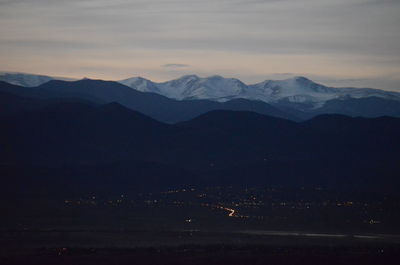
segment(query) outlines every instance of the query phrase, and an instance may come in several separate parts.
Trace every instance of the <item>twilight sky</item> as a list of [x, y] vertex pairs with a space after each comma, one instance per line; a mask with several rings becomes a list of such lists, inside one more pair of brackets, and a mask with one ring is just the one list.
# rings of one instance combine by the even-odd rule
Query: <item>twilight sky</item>
[[142, 76], [157, 82], [178, 77], [185, 74], [212, 75], [216, 74], [238, 78], [248, 83], [258, 82], [271, 78], [282, 78], [294, 75], [304, 75], [328, 85], [348, 86], [366, 86], [400, 91], [400, 0], [67, 0], [0, 0], [0, 59], [2, 71], [14, 71], [70, 77], [84, 77], [108, 79], [121, 79], [134, 76]]

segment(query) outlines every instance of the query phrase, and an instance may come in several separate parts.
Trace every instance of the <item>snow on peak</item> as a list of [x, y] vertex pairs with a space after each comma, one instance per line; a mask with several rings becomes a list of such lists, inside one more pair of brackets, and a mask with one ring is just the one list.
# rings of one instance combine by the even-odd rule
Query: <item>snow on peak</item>
[[291, 79], [293, 79], [297, 82], [304, 83], [314, 83], [313, 81], [303, 76], [295, 76], [295, 77]]
[[178, 79], [183, 80], [197, 80], [201, 78], [196, 75], [185, 75], [180, 78]]
[[161, 93], [156, 85], [156, 84], [149, 80], [141, 77], [134, 77], [119, 81], [119, 83], [123, 84], [130, 87], [142, 92], [146, 92]]
[[18, 85], [28, 87], [35, 87], [43, 84], [48, 82], [48, 81], [56, 79], [59, 80], [73, 80], [69, 78], [57, 77], [52, 77], [43, 75], [39, 75], [23, 73], [11, 72], [12, 73], [6, 72], [1, 72], [0, 75], [0, 80], [9, 83], [16, 85]]
[[236, 96], [242, 92], [247, 86], [240, 81], [241, 80], [224, 78], [220, 76], [213, 76], [205, 78], [201, 78], [195, 75], [187, 75], [177, 79], [156, 84], [161, 94], [168, 97], [181, 100], [188, 99], [209, 99], [223, 101]]
[[[400, 101], [400, 93], [368, 88], [337, 88], [325, 86], [317, 83], [303, 76], [297, 76], [292, 78], [281, 80], [266, 80], [257, 84], [247, 85], [235, 78], [225, 78], [219, 75], [215, 75], [203, 78], [193, 74], [183, 76], [177, 79], [160, 83], [153, 82], [142, 77], [134, 77], [122, 80], [118, 82], [139, 91], [157, 93], [172, 98], [180, 100], [197, 99], [206, 99], [218, 101], [226, 101], [231, 99], [240, 98], [262, 101], [272, 103], [287, 102], [302, 103], [316, 107], [323, 105], [327, 100], [337, 99], [376, 97]], [[22, 73], [0, 72], [0, 80], [13, 84], [29, 87], [33, 87], [38, 86], [53, 80], [62, 80], [71, 81], [75, 79], [54, 77]]]
[[337, 88], [325, 86], [314, 82], [306, 77], [300, 76], [282, 80], [266, 80], [257, 84], [247, 85], [237, 79], [231, 78], [227, 78], [217, 75], [202, 78], [195, 75], [186, 75], [177, 79], [161, 83], [155, 83], [149, 80], [138, 77], [119, 81], [123, 84], [144, 92], [155, 92], [170, 98], [181, 100], [194, 99], [206, 99], [218, 101], [225, 101], [236, 98], [242, 98], [254, 100], [260, 100], [265, 102], [276, 103], [280, 101], [311, 104], [315, 106], [320, 106], [328, 100], [347, 97], [358, 98], [372, 96], [378, 96], [382, 98], [387, 98], [400, 100], [400, 93], [391, 92], [374, 89], [344, 88]]
[[247, 97], [250, 99], [260, 99], [267, 102], [274, 102], [282, 100], [286, 100], [290, 102], [320, 102], [335, 98], [336, 94], [340, 92], [340, 89], [328, 87], [318, 84], [307, 78], [299, 76], [293, 78], [282, 80], [267, 80], [263, 82], [249, 86]]

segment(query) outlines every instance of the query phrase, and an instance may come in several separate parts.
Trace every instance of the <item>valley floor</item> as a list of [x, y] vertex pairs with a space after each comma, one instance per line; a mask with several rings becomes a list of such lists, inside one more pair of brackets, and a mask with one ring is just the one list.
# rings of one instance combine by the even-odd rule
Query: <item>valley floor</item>
[[213, 187], [200, 189], [191, 188], [139, 194], [101, 195], [89, 195], [76, 198], [51, 199], [25, 198], [3, 199], [0, 205], [3, 214], [0, 220], [0, 264], [180, 264], [348, 264], [395, 264], [400, 255], [399, 201], [395, 198], [374, 196], [370, 194], [339, 194], [319, 189], [290, 191], [275, 189], [242, 189]]

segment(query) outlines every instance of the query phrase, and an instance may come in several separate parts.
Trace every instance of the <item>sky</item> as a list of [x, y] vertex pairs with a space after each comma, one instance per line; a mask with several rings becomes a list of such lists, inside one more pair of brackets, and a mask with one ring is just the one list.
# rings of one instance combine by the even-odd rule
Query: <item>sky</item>
[[328, 85], [372, 87], [400, 91], [400, 0], [111, 0], [0, 0], [0, 70], [80, 78], [84, 77], [115, 80], [136, 76], [141, 76], [156, 81], [168, 80], [188, 74], [196, 74], [202, 76], [219, 75], [238, 78], [247, 83], [254, 83], [269, 79], [281, 79], [299, 74]]

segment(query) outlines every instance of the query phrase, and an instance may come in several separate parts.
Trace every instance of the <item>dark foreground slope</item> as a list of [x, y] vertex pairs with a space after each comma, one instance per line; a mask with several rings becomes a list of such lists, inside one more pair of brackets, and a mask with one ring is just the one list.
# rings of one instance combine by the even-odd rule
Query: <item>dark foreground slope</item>
[[373, 119], [352, 118], [338, 115], [325, 115], [302, 123], [261, 115], [253, 112], [213, 111], [186, 122], [174, 125], [165, 124], [115, 103], [99, 105], [80, 102], [48, 101], [41, 107], [42, 103], [24, 98], [22, 106], [35, 105], [35, 107], [11, 112], [1, 118], [0, 149], [2, 187], [9, 192], [47, 192], [51, 189], [55, 194], [62, 190], [66, 192], [90, 190], [128, 190], [150, 188], [162, 188], [179, 185], [228, 185], [232, 184], [247, 185], [275, 185], [287, 187], [321, 186], [333, 189], [348, 189], [397, 191], [399, 184], [398, 172], [400, 172], [400, 119], [385, 117]]
[[29, 107], [29, 111], [17, 110], [11, 111], [1, 119], [1, 175], [4, 189], [9, 195], [17, 192], [28, 193], [32, 191], [38, 194], [56, 195], [65, 192], [107, 191], [110, 186], [110, 190], [126, 189], [139, 189], [145, 187], [151, 187], [156, 188], [180, 184], [182, 178], [193, 178], [192, 173], [183, 169], [162, 164], [162, 159], [155, 159], [154, 154], [163, 153], [167, 146], [164, 138], [157, 136], [170, 134], [175, 130], [172, 126], [158, 122], [137, 112], [130, 110], [115, 103], [104, 105], [90, 105], [79, 102], [32, 100], [25, 98], [23, 108]]
[[210, 174], [216, 173], [216, 177], [228, 182], [234, 179], [244, 184], [251, 179], [257, 179], [258, 183], [277, 185], [295, 185], [300, 186], [319, 185], [338, 188], [348, 188], [363, 189], [367, 187], [378, 189], [389, 185], [396, 186], [398, 182], [400, 141], [398, 137], [400, 126], [399, 119], [387, 117], [372, 119], [354, 118], [338, 115], [328, 115], [320, 116], [303, 123], [296, 123], [285, 120], [244, 112], [212, 112], [185, 123], [183, 125], [213, 134], [225, 134], [225, 137], [234, 137], [237, 144], [251, 149], [246, 153], [242, 153], [233, 159], [228, 167], [222, 167]]

